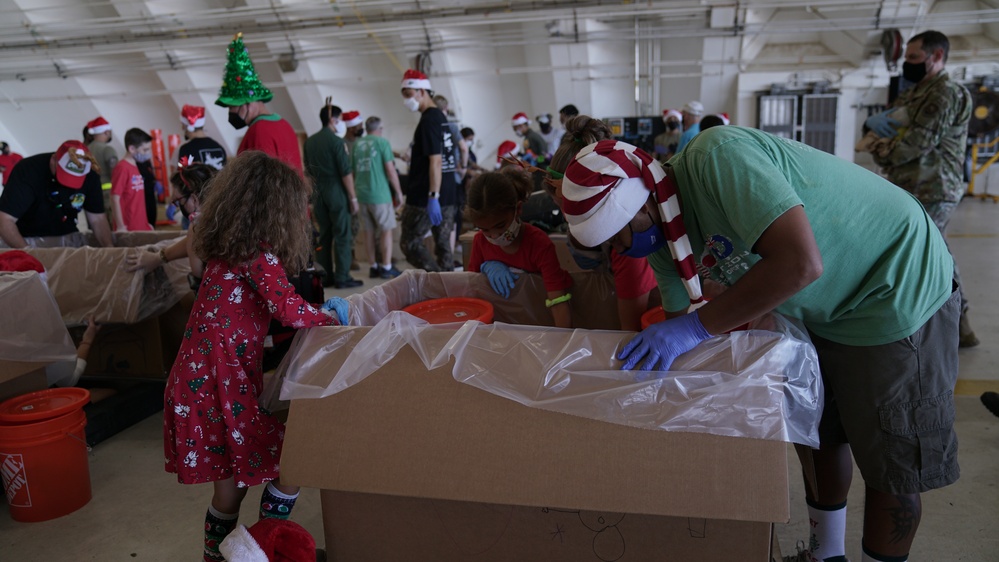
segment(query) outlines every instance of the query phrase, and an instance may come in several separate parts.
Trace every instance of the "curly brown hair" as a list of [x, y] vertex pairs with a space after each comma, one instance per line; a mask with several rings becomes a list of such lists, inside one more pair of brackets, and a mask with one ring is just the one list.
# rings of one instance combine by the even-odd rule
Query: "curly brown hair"
[[467, 220], [474, 222], [484, 217], [496, 215], [503, 212], [514, 211], [519, 203], [526, 201], [530, 195], [532, 184], [530, 176], [517, 166], [509, 166], [498, 171], [484, 173], [478, 176], [468, 185], [465, 213]]
[[298, 272], [306, 265], [309, 253], [310, 235], [307, 207], [311, 189], [298, 172], [280, 160], [258, 151], [247, 151], [229, 161], [213, 180], [200, 210], [194, 241], [194, 252], [205, 261], [217, 259], [234, 266], [256, 259], [262, 245], [269, 246], [268, 251], [277, 257], [288, 272]]
[[550, 167], [560, 173], [564, 173], [568, 166], [579, 152], [585, 147], [601, 140], [612, 138], [612, 133], [609, 127], [601, 120], [585, 115], [578, 115], [565, 122], [566, 132], [563, 136], [558, 147], [551, 160]]

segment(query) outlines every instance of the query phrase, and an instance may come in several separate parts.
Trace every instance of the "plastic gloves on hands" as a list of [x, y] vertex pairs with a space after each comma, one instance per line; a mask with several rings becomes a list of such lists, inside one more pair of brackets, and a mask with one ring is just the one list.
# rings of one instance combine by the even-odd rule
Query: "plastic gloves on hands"
[[625, 362], [621, 370], [668, 371], [672, 363], [678, 356], [692, 349], [701, 342], [712, 337], [702, 325], [696, 312], [670, 319], [651, 325], [630, 340], [618, 354], [618, 359]]
[[432, 226], [437, 226], [441, 224], [442, 220], [442, 213], [440, 203], [438, 199], [430, 198], [426, 208], [427, 213]]
[[166, 218], [171, 221], [175, 221], [175, 216], [178, 210], [177, 206], [173, 203], [169, 203], [166, 208], [165, 213]]
[[341, 325], [349, 325], [349, 304], [347, 300], [339, 297], [333, 297], [325, 302], [322, 306], [322, 310], [334, 312], [336, 317]]
[[164, 188], [163, 184], [159, 181], [154, 182], [154, 190], [155, 194], [158, 198], [163, 196], [164, 192]]
[[868, 128], [874, 131], [880, 138], [889, 138], [895, 136], [897, 133], [896, 127], [901, 126], [901, 122], [889, 116], [896, 110], [892, 109], [877, 114], [871, 115], [865, 122]]
[[480, 268], [481, 272], [486, 275], [493, 290], [498, 294], [505, 298], [509, 298], [511, 290], [519, 276], [511, 272], [508, 266], [499, 261], [491, 260], [483, 263]]

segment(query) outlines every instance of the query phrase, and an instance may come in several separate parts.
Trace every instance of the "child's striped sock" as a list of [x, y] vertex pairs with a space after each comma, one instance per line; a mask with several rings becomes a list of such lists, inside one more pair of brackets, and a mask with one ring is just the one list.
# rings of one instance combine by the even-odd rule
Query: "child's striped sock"
[[262, 494], [260, 502], [260, 511], [259, 515], [261, 519], [268, 517], [282, 519], [288, 519], [299, 494], [288, 495], [281, 492], [269, 481]]
[[204, 562], [217, 562], [225, 560], [219, 550], [219, 546], [223, 540], [236, 526], [239, 514], [226, 514], [219, 511], [210, 505], [206, 514], [204, 531]]

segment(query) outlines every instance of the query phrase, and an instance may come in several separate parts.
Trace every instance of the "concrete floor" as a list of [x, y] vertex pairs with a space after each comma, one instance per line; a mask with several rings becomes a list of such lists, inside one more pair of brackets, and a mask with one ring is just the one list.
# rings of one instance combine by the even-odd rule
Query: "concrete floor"
[[[38, 523], [16, 523], [5, 513], [0, 513], [0, 557], [1, 561], [126, 560], [169, 561], [200, 560], [203, 516], [212, 492], [210, 485], [184, 486], [162, 470], [162, 417], [155, 415], [93, 448], [90, 459], [93, 500], [79, 511], [53, 521]], [[954, 215], [948, 240], [961, 268], [973, 312], [972, 321], [983, 344], [962, 351], [957, 403], [957, 431], [960, 441], [961, 480], [955, 485], [923, 495], [923, 520], [909, 560], [914, 561], [999, 561], [999, 420], [984, 409], [977, 396], [985, 389], [999, 390], [999, 305], [988, 289], [999, 276], [999, 248], [999, 205], [979, 200], [965, 200]], [[807, 539], [807, 517], [796, 457], [789, 446], [792, 520], [777, 527], [783, 553], [794, 552], [795, 541]], [[848, 557], [859, 562], [863, 498], [859, 477], [850, 495], [847, 543]], [[303, 490], [293, 517], [316, 537], [322, 547], [322, 524], [317, 490]], [[244, 503], [240, 520], [251, 524], [255, 521], [259, 489], [254, 489]], [[368, 279], [366, 263], [362, 271], [354, 274], [370, 288], [374, 282]], [[327, 296], [349, 292], [327, 290]]]

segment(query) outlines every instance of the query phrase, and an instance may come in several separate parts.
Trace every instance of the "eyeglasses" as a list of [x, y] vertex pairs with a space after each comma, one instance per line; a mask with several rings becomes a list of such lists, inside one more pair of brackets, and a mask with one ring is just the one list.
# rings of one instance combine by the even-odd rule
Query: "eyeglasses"
[[193, 194], [188, 193], [181, 196], [173, 200], [172, 204], [178, 207], [184, 207], [187, 203], [190, 198]]

